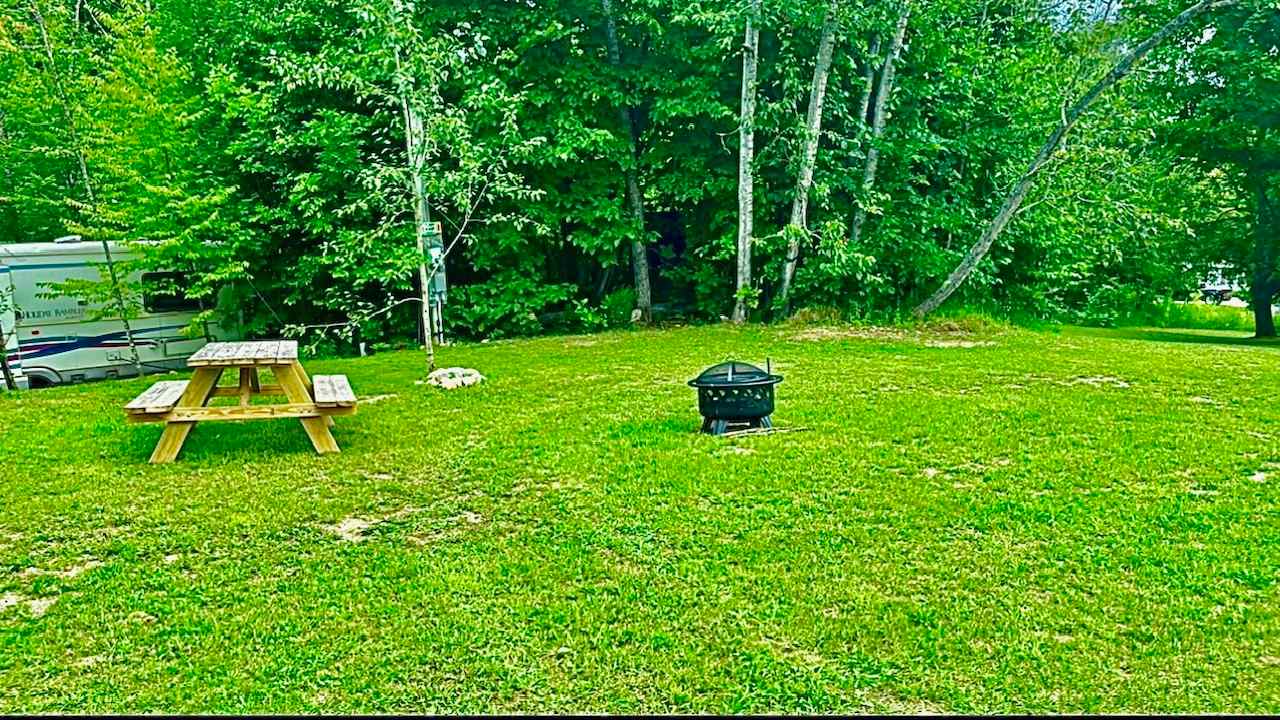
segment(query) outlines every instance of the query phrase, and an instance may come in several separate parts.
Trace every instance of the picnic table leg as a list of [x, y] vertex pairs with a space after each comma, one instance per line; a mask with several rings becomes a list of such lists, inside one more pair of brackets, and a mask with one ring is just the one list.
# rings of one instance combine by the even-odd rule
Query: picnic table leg
[[[302, 380], [309, 396], [314, 399], [314, 392], [313, 385], [307, 373], [299, 361], [293, 360], [292, 366]], [[333, 416], [324, 416], [325, 423], [330, 429], [336, 425]]]
[[243, 407], [248, 406], [250, 402], [251, 395], [260, 391], [256, 368], [241, 368], [239, 371], [239, 396], [240, 400], [239, 404]]
[[[175, 406], [180, 408], [202, 407], [206, 405], [211, 397], [223, 370], [218, 367], [201, 367], [196, 369], [184, 393]], [[181, 422], [167, 422], [160, 438], [149, 461], [154, 464], [167, 463], [175, 460], [195, 423], [193, 420]]]
[[[298, 363], [290, 365], [275, 366], [274, 372], [284, 392], [291, 403], [315, 403], [304, 379], [305, 374]], [[301, 418], [300, 420], [318, 454], [339, 453], [339, 448], [330, 431], [324, 417]]]

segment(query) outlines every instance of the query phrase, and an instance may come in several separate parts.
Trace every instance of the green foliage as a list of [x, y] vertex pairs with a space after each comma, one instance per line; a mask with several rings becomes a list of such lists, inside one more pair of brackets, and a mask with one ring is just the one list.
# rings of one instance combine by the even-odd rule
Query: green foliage
[[[268, 5], [255, 0], [130, 0], [77, 15], [73, 6], [30, 0], [6, 8], [0, 35], [0, 240], [36, 241], [75, 231], [90, 239], [149, 240], [146, 265], [191, 272], [190, 296], [219, 300], [252, 333], [343, 327], [339, 343], [411, 336], [418, 313], [404, 301], [416, 293], [415, 173], [421, 175], [429, 220], [440, 221], [450, 246], [451, 334], [472, 338], [538, 332], [528, 313], [579, 318], [561, 325], [617, 328], [630, 314], [597, 299], [630, 275], [629, 242], [637, 231], [625, 206], [622, 168], [635, 168], [643, 191], [656, 303], [682, 308], [694, 319], [720, 318], [734, 303], [739, 53], [744, 4], [614, 0], [623, 62], [609, 63], [599, 0], [553, 0], [538, 3], [293, 0]], [[887, 37], [899, 12], [894, 4], [843, 4], [807, 223], [793, 297], [795, 306], [833, 305], [852, 317], [893, 316], [936, 286], [990, 219], [1003, 193], [1068, 103], [1130, 43], [1182, 8], [1172, 0], [1126, 2], [1102, 21], [1096, 3], [1075, 3], [1073, 13], [1023, 3], [949, 0], [915, 4], [892, 96], [875, 185], [864, 188], [862, 170], [872, 139], [861, 113], [865, 71], [883, 61], [874, 39]], [[1277, 131], [1274, 0], [1247, 0], [1184, 34], [1098, 104], [1051, 163], [1002, 241], [963, 288], [961, 301], [1039, 317], [1107, 324], [1189, 288], [1202, 270], [1225, 259], [1247, 275], [1260, 222], [1241, 159], [1274, 157]], [[756, 134], [756, 285], [746, 291], [758, 317], [777, 316], [776, 295], [790, 228], [789, 215], [814, 58], [827, 1], [787, 0], [764, 5]], [[859, 207], [869, 215], [857, 247], [848, 242], [850, 221]], [[57, 61], [48, 63], [33, 8], [44, 16]], [[83, 157], [97, 198], [89, 202], [77, 161]], [[631, 108], [636, 154], [617, 108]], [[48, 107], [59, 86], [67, 113]]]
[[622, 287], [606, 295], [601, 304], [601, 310], [609, 326], [614, 328], [623, 327], [630, 323], [632, 313], [636, 303], [636, 297], [634, 289], [630, 287]]
[[[113, 279], [109, 268], [103, 263], [96, 266], [99, 276], [97, 280], [74, 278], [59, 282], [41, 283], [37, 296], [46, 298], [69, 297], [77, 298], [86, 305], [86, 318], [91, 320], [132, 319], [138, 316], [142, 310], [143, 289], [140, 283]], [[119, 263], [116, 270], [122, 274], [128, 273], [128, 263]]]
[[1218, 211], [1213, 226], [1198, 235], [1187, 254], [1203, 262], [1226, 261], [1232, 265], [1250, 292], [1268, 304], [1280, 290], [1280, 229], [1273, 208], [1280, 206], [1280, 55], [1280, 3], [1275, 0], [1246, 0], [1222, 12], [1212, 28], [1188, 43], [1195, 49], [1176, 58], [1181, 72], [1152, 78], [1153, 95], [1169, 99], [1171, 121], [1161, 125], [1161, 139], [1199, 166], [1215, 182]]
[[507, 271], [494, 276], [491, 280], [457, 289], [458, 300], [449, 306], [446, 321], [462, 332], [478, 337], [497, 338], [537, 334], [545, 328], [538, 316], [569, 300], [574, 288], [569, 284], [548, 285], [517, 271]]

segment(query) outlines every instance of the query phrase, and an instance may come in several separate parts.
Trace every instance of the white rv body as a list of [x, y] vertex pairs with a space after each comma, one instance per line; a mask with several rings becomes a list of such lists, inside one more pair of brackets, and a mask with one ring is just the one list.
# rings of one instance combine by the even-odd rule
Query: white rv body
[[[0, 298], [0, 331], [7, 336], [5, 351], [20, 389], [136, 375], [122, 321], [115, 319], [92, 320], [96, 307], [74, 297], [40, 297], [51, 290], [44, 285], [75, 279], [99, 281], [106, 258], [101, 243], [68, 238], [70, 242], [0, 244], [0, 295], [10, 294], [9, 310]], [[227, 331], [215, 324], [208, 324], [202, 337], [189, 337], [182, 334], [200, 309], [170, 296], [145, 296], [141, 314], [129, 322], [145, 373], [162, 372], [185, 367], [185, 359], [212, 339], [231, 339]], [[110, 243], [113, 260], [128, 260], [133, 256], [128, 246]], [[135, 273], [127, 279], [135, 281], [150, 273]]]

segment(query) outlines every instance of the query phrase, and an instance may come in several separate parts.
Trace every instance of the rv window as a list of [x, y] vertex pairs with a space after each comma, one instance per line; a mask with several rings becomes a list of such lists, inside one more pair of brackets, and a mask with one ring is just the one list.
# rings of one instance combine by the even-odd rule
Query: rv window
[[201, 310], [202, 306], [199, 300], [187, 298], [180, 294], [171, 294], [164, 291], [170, 288], [181, 288], [185, 286], [186, 280], [182, 273], [172, 272], [157, 272], [153, 273], [143, 273], [141, 278], [144, 288], [143, 301], [144, 309], [150, 313], [181, 312], [195, 312]]

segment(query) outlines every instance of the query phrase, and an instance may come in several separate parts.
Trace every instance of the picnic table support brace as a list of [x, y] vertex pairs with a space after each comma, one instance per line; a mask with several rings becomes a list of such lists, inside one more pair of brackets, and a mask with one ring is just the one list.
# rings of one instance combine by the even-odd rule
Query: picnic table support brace
[[239, 404], [243, 407], [247, 407], [250, 403], [251, 395], [260, 392], [260, 385], [256, 368], [240, 368], [239, 373], [239, 396], [240, 400]]
[[[206, 405], [224, 370], [219, 367], [203, 367], [197, 368], [176, 407], [202, 407]], [[196, 422], [170, 422], [165, 425], [164, 430], [150, 458], [150, 463], [157, 464], [171, 462], [176, 459]]]
[[[272, 368], [278, 381], [291, 403], [314, 403], [312, 395], [308, 388], [309, 380], [297, 362], [287, 365], [283, 365]], [[338, 445], [329, 430], [329, 424], [333, 422], [331, 418], [325, 417], [301, 418], [300, 420], [317, 453], [322, 454], [339, 452]]]
[[[302, 381], [309, 396], [314, 397], [314, 390], [312, 382], [309, 376], [299, 361], [295, 360], [291, 365], [297, 372]], [[330, 416], [326, 415], [324, 418], [325, 424], [331, 429], [335, 427], [335, 420]]]

